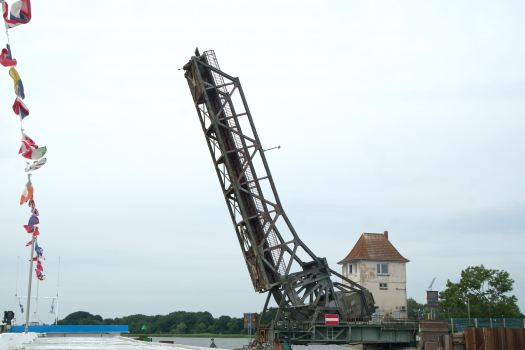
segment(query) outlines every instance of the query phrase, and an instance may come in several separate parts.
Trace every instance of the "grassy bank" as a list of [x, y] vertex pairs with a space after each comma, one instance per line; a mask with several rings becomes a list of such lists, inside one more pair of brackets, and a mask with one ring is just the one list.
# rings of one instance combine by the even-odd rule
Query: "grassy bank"
[[248, 335], [240, 334], [210, 334], [206, 333], [200, 334], [152, 334], [145, 333], [147, 334], [121, 334], [121, 336], [130, 337], [136, 337], [140, 336], [145, 335], [149, 337], [178, 337], [199, 338], [248, 338]]

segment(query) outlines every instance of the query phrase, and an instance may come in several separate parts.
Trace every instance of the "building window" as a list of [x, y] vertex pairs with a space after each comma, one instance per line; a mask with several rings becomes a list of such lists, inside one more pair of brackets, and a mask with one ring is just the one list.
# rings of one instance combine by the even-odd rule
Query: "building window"
[[388, 264], [377, 264], [377, 273], [380, 274], [388, 275]]
[[384, 290], [388, 289], [388, 284], [386, 283], [380, 283], [379, 286], [380, 289], [386, 289]]
[[347, 275], [352, 275], [353, 273], [353, 264], [348, 264], [347, 267]]

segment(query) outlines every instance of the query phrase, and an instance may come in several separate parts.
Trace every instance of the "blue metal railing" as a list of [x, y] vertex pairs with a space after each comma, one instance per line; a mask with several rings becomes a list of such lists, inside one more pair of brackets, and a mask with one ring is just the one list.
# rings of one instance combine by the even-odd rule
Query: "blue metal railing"
[[525, 319], [509, 318], [456, 318], [450, 319], [450, 317], [447, 321], [449, 330], [455, 332], [464, 333], [465, 328], [508, 328], [525, 328]]
[[[36, 325], [34, 326], [29, 326], [28, 329], [29, 332], [41, 333], [128, 333], [128, 325]], [[22, 326], [12, 326], [10, 333], [20, 333], [25, 332], [25, 326], [21, 325]]]

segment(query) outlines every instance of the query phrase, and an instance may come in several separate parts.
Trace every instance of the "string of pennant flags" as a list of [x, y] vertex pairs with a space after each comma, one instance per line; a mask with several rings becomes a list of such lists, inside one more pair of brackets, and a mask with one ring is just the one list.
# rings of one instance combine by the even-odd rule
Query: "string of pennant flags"
[[0, 64], [5, 67], [9, 67], [9, 76], [13, 79], [14, 83], [15, 100], [12, 109], [15, 114], [19, 116], [21, 125], [21, 145], [19, 150], [19, 154], [26, 159], [33, 161], [32, 165], [26, 160], [26, 166], [25, 171], [28, 179], [20, 199], [20, 205], [27, 203], [30, 209], [31, 214], [27, 224], [23, 226], [27, 233], [31, 235], [31, 240], [25, 246], [34, 246], [36, 256], [32, 259], [36, 264], [35, 274], [37, 278], [42, 281], [46, 278], [43, 272], [42, 260], [45, 260], [43, 253], [43, 249], [38, 244], [37, 238], [40, 234], [39, 229], [39, 213], [36, 207], [34, 196], [34, 188], [31, 181], [32, 172], [37, 170], [46, 164], [47, 159], [43, 158], [47, 151], [47, 147], [39, 147], [28, 135], [24, 133], [23, 124], [23, 120], [30, 115], [29, 109], [23, 101], [26, 97], [23, 82], [16, 68], [18, 62], [13, 57], [12, 49], [9, 40], [9, 30], [25, 24], [29, 23], [31, 19], [31, 5], [30, 0], [22, 0], [14, 2], [9, 10], [9, 4], [4, 0], [0, 0], [2, 5], [3, 17], [6, 30], [7, 42], [6, 46], [0, 53]]

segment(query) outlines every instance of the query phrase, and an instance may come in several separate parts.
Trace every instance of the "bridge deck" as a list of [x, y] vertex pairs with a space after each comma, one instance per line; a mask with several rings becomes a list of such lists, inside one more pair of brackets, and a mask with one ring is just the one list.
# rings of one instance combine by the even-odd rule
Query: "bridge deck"
[[280, 340], [289, 340], [294, 344], [347, 344], [351, 343], [372, 344], [386, 343], [393, 344], [401, 344], [412, 345], [416, 343], [416, 336], [419, 330], [419, 322], [392, 322], [380, 324], [366, 323], [346, 323], [335, 325], [300, 323], [292, 324], [288, 327], [284, 323], [280, 322], [269, 327], [267, 332], [269, 341]]

